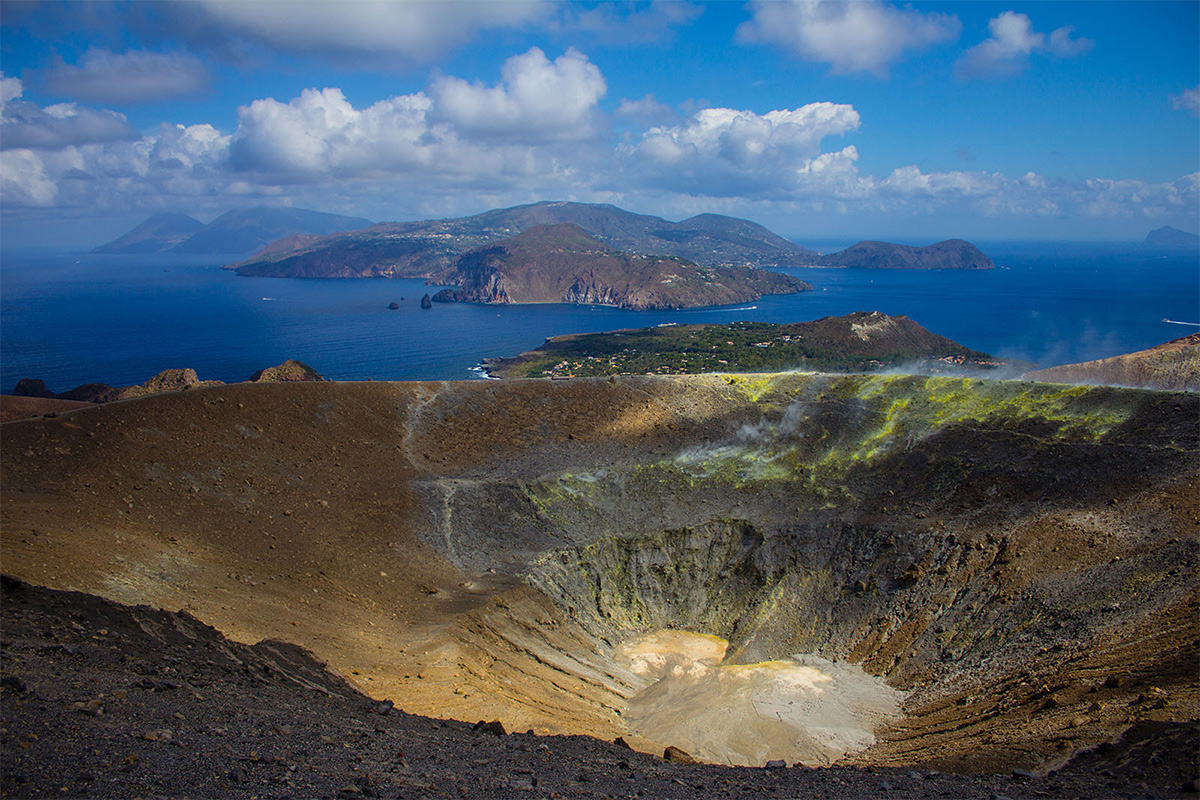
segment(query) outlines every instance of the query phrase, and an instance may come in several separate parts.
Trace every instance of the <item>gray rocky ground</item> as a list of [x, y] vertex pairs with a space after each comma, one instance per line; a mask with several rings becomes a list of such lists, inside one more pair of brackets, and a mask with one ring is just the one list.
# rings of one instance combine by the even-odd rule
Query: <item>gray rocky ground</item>
[[521, 798], [895, 798], [1186, 797], [1196, 795], [1196, 725], [1150, 724], [1131, 730], [1124, 741], [1082, 754], [1061, 770], [1041, 777], [1019, 771], [1003, 775], [957, 775], [920, 769], [880, 768], [737, 768], [672, 763], [585, 736], [540, 736], [406, 714], [385, 701], [366, 697], [296, 646], [269, 641], [250, 646], [233, 643], [188, 614], [118, 605], [87, 594], [47, 590], [5, 577], [3, 588], [3, 653], [0, 735], [4, 797]]

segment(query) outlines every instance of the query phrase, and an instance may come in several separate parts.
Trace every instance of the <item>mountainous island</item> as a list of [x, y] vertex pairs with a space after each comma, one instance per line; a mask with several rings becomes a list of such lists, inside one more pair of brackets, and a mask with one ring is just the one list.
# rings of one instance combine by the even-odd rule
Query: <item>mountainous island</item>
[[426, 221], [381, 223], [358, 231], [322, 237], [299, 237], [275, 243], [247, 260], [227, 266], [241, 275], [265, 277], [395, 277], [445, 280], [454, 276], [456, 260], [469, 251], [507, 239], [533, 226], [573, 223], [611, 248], [634, 254], [668, 256], [686, 259], [702, 266], [799, 266], [811, 263], [818, 254], [797, 245], [750, 221], [706, 213], [677, 223], [653, 216], [632, 213], [611, 205], [568, 202], [543, 202], [490, 211], [467, 217]]
[[660, 327], [552, 337], [538, 349], [510, 358], [486, 359], [483, 366], [490, 375], [503, 378], [578, 377], [630, 374], [692, 374], [796, 370], [829, 372], [874, 371], [903, 366], [910, 371], [931, 374], [997, 373], [1014, 366], [933, 333], [904, 316], [893, 317], [874, 311], [790, 324], [747, 322]]
[[974, 245], [961, 239], [951, 239], [923, 247], [919, 247], [876, 241], [862, 241], [842, 251], [821, 256], [816, 260], [815, 265], [829, 267], [846, 267], [880, 269], [994, 269], [994, 262]]
[[469, 251], [455, 262], [453, 277], [442, 279], [457, 284], [459, 288], [441, 290], [431, 299], [436, 302], [519, 303], [568, 303], [606, 305], [630, 309], [672, 309], [743, 302], [768, 294], [792, 293], [812, 289], [807, 283], [783, 273], [746, 266], [701, 266], [680, 257], [645, 255], [620, 251], [602, 242], [572, 222], [549, 225], [536, 225], [509, 239]]
[[250, 208], [230, 210], [206, 225], [186, 214], [168, 213], [154, 215], [121, 237], [93, 249], [96, 254], [146, 254], [163, 252], [197, 254], [236, 254], [253, 252], [283, 238], [295, 235], [325, 235], [337, 232], [362, 228], [372, 223], [366, 219], [295, 208]]
[[1144, 244], [1152, 248], [1162, 250], [1195, 250], [1200, 249], [1200, 235], [1195, 234], [1169, 226], [1164, 226], [1150, 232], [1144, 240]]

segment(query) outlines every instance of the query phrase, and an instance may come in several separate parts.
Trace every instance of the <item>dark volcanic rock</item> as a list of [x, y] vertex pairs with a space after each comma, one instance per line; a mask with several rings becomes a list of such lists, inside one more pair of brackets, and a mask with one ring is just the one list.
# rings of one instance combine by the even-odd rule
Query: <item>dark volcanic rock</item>
[[[428, 309], [432, 308], [432, 300], [429, 294], [427, 293], [423, 295], [420, 301], [420, 307], [423, 309]], [[438, 293], [439, 297], [446, 291], [444, 290]], [[444, 301], [439, 299], [439, 303]]]
[[57, 395], [47, 389], [43, 380], [39, 379], [26, 378], [19, 380], [12, 392], [13, 396], [41, 398], [53, 398]]
[[388, 310], [397, 310], [400, 308], [399, 303], [394, 301], [388, 304]]
[[92, 403], [105, 403], [120, 399], [122, 390], [103, 383], [91, 383], [78, 386], [66, 392], [57, 395], [57, 399], [78, 401]]

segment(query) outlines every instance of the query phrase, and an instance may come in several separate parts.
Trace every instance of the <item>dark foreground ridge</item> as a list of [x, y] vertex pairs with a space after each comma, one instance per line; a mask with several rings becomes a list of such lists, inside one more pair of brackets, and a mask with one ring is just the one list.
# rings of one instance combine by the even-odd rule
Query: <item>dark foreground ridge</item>
[[4, 576], [2, 604], [5, 655], [1, 681], [3, 797], [374, 797], [405, 798], [766, 797], [899, 798], [1185, 796], [1194, 790], [1197, 726], [1150, 722], [1130, 730], [1122, 741], [1081, 754], [1063, 769], [1041, 777], [1020, 770], [1004, 775], [959, 775], [907, 768], [740, 768], [672, 763], [591, 737], [506, 733], [498, 723], [474, 725], [407, 714], [388, 702], [363, 695], [300, 647], [272, 640], [250, 646], [233, 642], [187, 613], [120, 605], [87, 594], [44, 589]]

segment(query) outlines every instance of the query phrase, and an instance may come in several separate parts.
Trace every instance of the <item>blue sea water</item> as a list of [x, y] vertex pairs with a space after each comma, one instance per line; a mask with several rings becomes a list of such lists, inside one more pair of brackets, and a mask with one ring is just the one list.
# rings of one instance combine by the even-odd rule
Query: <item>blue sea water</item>
[[1159, 255], [1138, 244], [1010, 243], [983, 244], [1000, 268], [990, 271], [890, 271], [809, 268], [784, 270], [813, 284], [814, 292], [769, 297], [736, 306], [657, 312], [563, 305], [494, 306], [451, 304], [420, 310], [418, 298], [431, 289], [418, 280], [297, 280], [240, 277], [220, 268], [220, 257], [108, 256], [59, 252], [5, 252], [0, 260], [0, 390], [10, 391], [21, 377], [38, 377], [59, 393], [88, 381], [130, 386], [170, 367], [192, 367], [205, 379], [244, 380], [256, 370], [295, 357], [335, 380], [467, 379], [483, 357], [518, 355], [554, 335], [680, 323], [753, 321], [794, 322], [866, 309], [906, 315], [928, 328], [976, 350], [1050, 366], [1144, 349], [1200, 329], [1161, 321], [1200, 322], [1200, 268], [1196, 254]]

